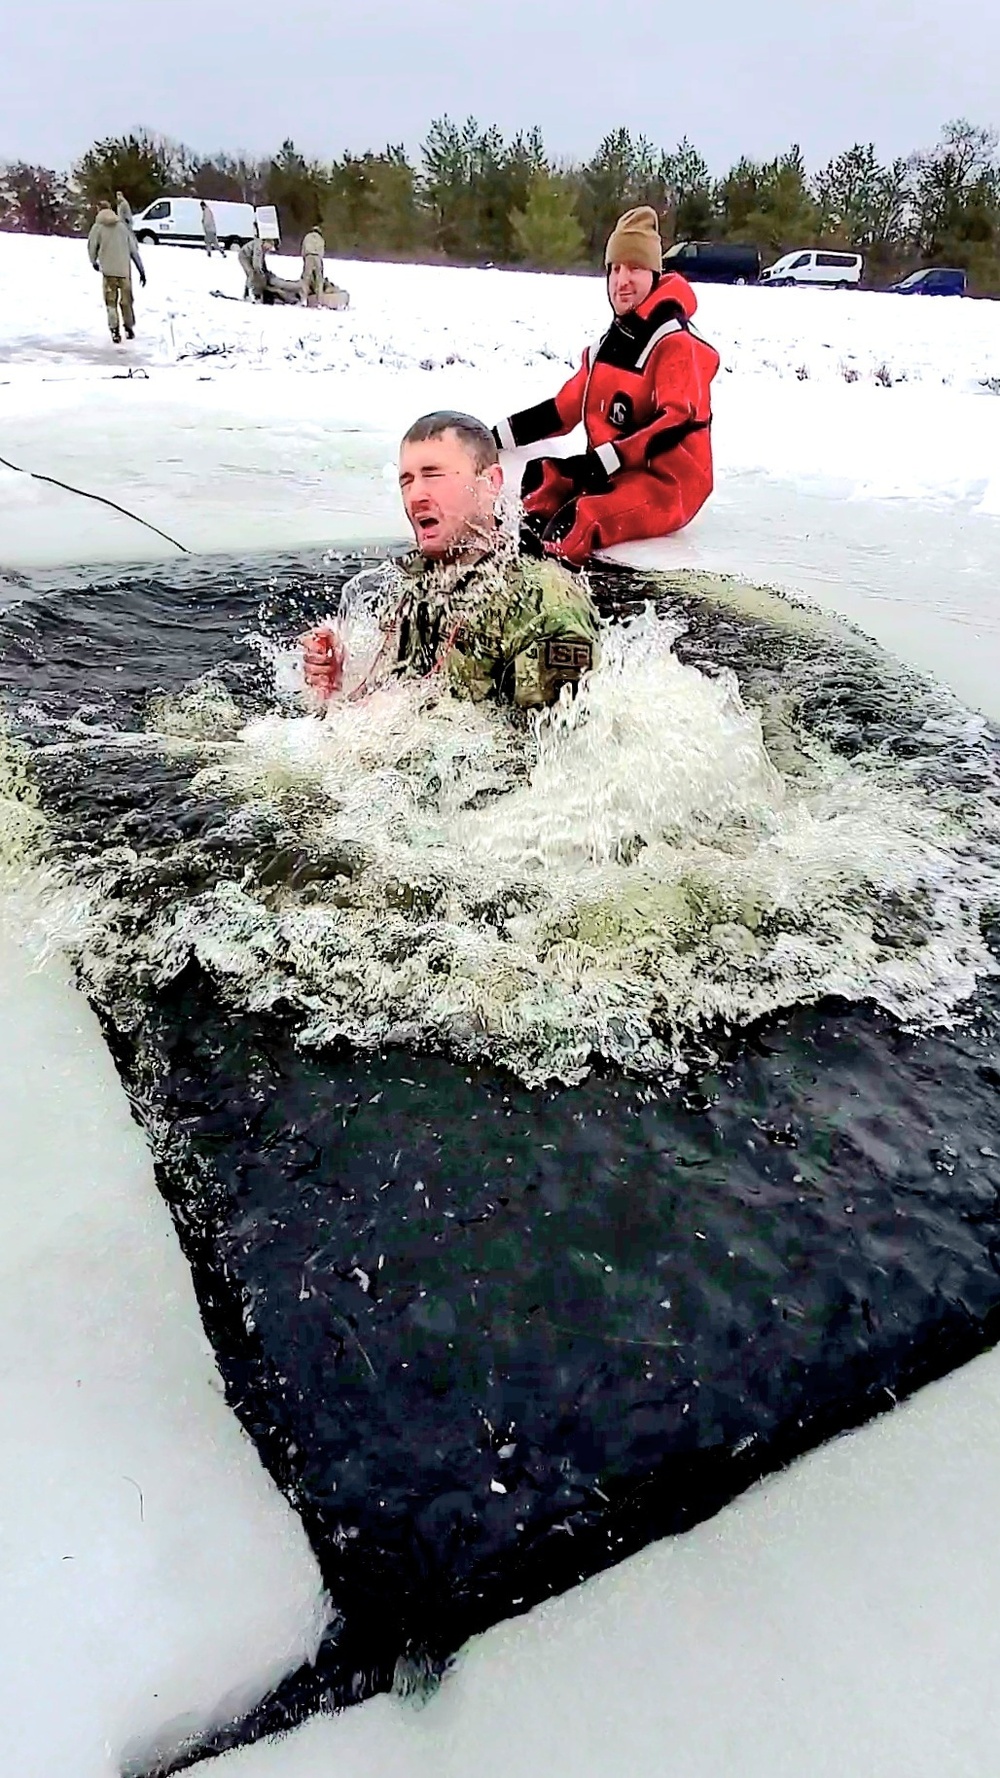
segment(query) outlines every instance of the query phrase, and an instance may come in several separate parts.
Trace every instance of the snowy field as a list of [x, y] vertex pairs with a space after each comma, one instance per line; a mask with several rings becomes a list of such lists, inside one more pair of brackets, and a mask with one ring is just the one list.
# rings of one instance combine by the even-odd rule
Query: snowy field
[[[111, 1778], [128, 1761], [233, 1714], [314, 1646], [324, 1616], [318, 1572], [301, 1530], [225, 1406], [184, 1263], [96, 1023], [57, 961], [32, 976], [17, 944], [20, 910], [0, 904], [0, 1071], [4, 1430], [0, 1491], [5, 1580], [0, 1599], [0, 1770], [14, 1778]], [[230, 1778], [646, 1778], [834, 1778], [855, 1767], [876, 1778], [984, 1778], [997, 1764], [1000, 1559], [993, 1554], [992, 1509], [1000, 1491], [1000, 1358], [991, 1355], [750, 1493], [707, 1525], [476, 1641], [426, 1708], [384, 1698], [205, 1768]], [[113, 348], [83, 244], [0, 236], [0, 457], [111, 497], [198, 551], [241, 551], [402, 537], [393, 458], [400, 430], [430, 407], [461, 406], [491, 420], [551, 393], [607, 322], [600, 280], [334, 263], [331, 274], [352, 293], [347, 314], [263, 310], [212, 296], [241, 293], [236, 261], [150, 247], [134, 346]], [[726, 569], [801, 592], [844, 614], [995, 718], [1000, 710], [1000, 305], [879, 295], [707, 288], [700, 292], [699, 325], [723, 353], [716, 402], [717, 497], [684, 537], [623, 553], [636, 562]], [[16, 571], [35, 565], [158, 559], [169, 547], [110, 511], [0, 467], [0, 599], [17, 599]]]
[[[555, 390], [607, 321], [600, 279], [332, 262], [331, 272], [353, 297], [346, 314], [261, 308], [213, 297], [216, 288], [238, 298], [243, 283], [236, 261], [158, 246], [146, 249], [148, 287], [138, 291], [136, 344], [114, 348], [83, 243], [0, 237], [0, 456], [115, 498], [194, 550], [246, 550], [402, 536], [393, 462], [399, 434], [414, 416], [436, 406], [462, 407], [492, 421]], [[842, 610], [893, 649], [950, 682], [981, 709], [996, 695], [995, 661], [970, 644], [979, 629], [1000, 649], [994, 586], [1000, 503], [1000, 309], [995, 303], [854, 293], [701, 287], [699, 323], [723, 354], [715, 401], [716, 497], [690, 531], [633, 559], [725, 569], [793, 588]], [[153, 535], [111, 513], [0, 468], [0, 568], [83, 560], [144, 560], [164, 548]]]

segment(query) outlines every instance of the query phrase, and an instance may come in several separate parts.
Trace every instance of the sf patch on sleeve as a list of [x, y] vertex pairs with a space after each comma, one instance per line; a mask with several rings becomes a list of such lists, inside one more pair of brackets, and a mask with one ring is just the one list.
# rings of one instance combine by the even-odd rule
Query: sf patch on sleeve
[[593, 666], [593, 644], [582, 637], [559, 637], [547, 639], [544, 644], [544, 664], [547, 670], [563, 678], [576, 678]]

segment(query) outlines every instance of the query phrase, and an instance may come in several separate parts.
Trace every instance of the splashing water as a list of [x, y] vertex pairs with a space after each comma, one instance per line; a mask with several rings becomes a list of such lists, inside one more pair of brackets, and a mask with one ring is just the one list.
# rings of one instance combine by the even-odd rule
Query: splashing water
[[[971, 840], [947, 797], [933, 798], [896, 761], [875, 755], [847, 760], [789, 721], [778, 735], [772, 710], [766, 746], [759, 711], [744, 704], [735, 675], [683, 664], [674, 650], [681, 626], [651, 611], [605, 632], [602, 665], [578, 694], [523, 726], [501, 710], [451, 700], [438, 682], [390, 681], [359, 701], [336, 698], [324, 718], [271, 712], [240, 727], [237, 706], [204, 684], [152, 709], [158, 747], [192, 755], [191, 801], [213, 811], [209, 834], [155, 852], [104, 852], [90, 868], [93, 921], [76, 954], [90, 992], [116, 1007], [173, 979], [194, 955], [235, 1008], [294, 1010], [304, 1045], [404, 1043], [497, 1060], [529, 1082], [581, 1079], [596, 1056], [643, 1073], [679, 1069], [692, 1040], [825, 995], [873, 1001], [906, 1023], [949, 1021], [992, 962], [980, 931], [982, 911], [996, 898], [996, 856]], [[362, 682], [380, 645], [376, 606], [385, 596], [384, 570], [353, 585], [337, 619], [348, 645], [348, 685]], [[270, 650], [279, 703], [298, 689], [296, 652]]]
[[95, 918], [91, 898], [80, 895], [77, 887], [49, 856], [49, 826], [40, 804], [28, 749], [12, 736], [6, 723], [0, 719], [0, 931], [26, 946], [37, 966], [58, 949], [74, 949]]
[[6, 724], [0, 721], [0, 888], [8, 891], [20, 882], [27, 863], [36, 857], [42, 843], [45, 825], [38, 803], [37, 791], [31, 777], [29, 756], [26, 748], [13, 738]]

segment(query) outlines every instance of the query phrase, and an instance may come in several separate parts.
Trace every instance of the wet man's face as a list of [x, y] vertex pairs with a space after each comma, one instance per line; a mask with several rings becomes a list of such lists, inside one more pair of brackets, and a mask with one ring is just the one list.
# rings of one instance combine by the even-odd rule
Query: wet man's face
[[609, 300], [616, 316], [626, 315], [641, 304], [652, 291], [655, 275], [648, 269], [615, 264], [609, 270], [608, 285]]
[[399, 483], [405, 510], [421, 554], [433, 560], [472, 549], [490, 540], [495, 530], [495, 503], [504, 481], [499, 463], [480, 471], [462, 439], [453, 431], [447, 431], [439, 437], [418, 443], [404, 442], [399, 458]]

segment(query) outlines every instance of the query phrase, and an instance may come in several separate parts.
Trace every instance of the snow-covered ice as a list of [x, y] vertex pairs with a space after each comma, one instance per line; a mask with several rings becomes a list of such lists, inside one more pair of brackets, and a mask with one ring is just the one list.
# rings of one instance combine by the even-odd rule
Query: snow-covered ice
[[[0, 1594], [0, 1768], [15, 1778], [110, 1778], [127, 1748], [149, 1744], [184, 1712], [201, 1727], [261, 1690], [314, 1643], [322, 1607], [318, 1575], [301, 1530], [226, 1408], [171, 1225], [94, 1019], [55, 963], [35, 976], [11, 937], [0, 956], [4, 1435], [0, 1488], [5, 1583]], [[646, 1778], [670, 1769], [691, 1778], [825, 1778], [856, 1766], [876, 1778], [984, 1778], [1000, 1737], [992, 1509], [1000, 1487], [1000, 1358], [989, 1355], [881, 1421], [814, 1454], [686, 1537], [660, 1545], [562, 1600], [477, 1640], [426, 1709], [383, 1698], [211, 1767], [237, 1778], [449, 1778], [519, 1772], [526, 1778]], [[135, 346], [113, 348], [83, 243], [0, 236], [0, 457], [117, 499], [196, 550], [243, 551], [402, 538], [393, 460], [398, 433], [419, 411], [457, 405], [492, 419], [551, 393], [607, 319], [601, 280], [334, 262], [353, 303], [347, 314], [262, 310], [211, 296], [242, 286], [235, 262], [151, 247]], [[700, 326], [723, 352], [716, 403], [717, 496], [683, 537], [626, 552], [636, 563], [722, 568], [789, 587], [840, 611], [992, 715], [1000, 717], [1000, 309], [995, 303], [710, 287], [700, 291]], [[4, 571], [72, 561], [155, 560], [169, 547], [108, 510], [0, 468], [0, 597]]]
[[1000, 1650], [995, 1606], [997, 1570], [986, 1549], [1000, 1463], [1000, 1362], [991, 1354], [875, 1425], [826, 1447], [684, 1537], [666, 1540], [587, 1585], [473, 1641], [439, 1694], [423, 1709], [389, 1698], [377, 1698], [335, 1719], [316, 1720], [279, 1745], [239, 1751], [205, 1768], [216, 1778], [401, 1778], [664, 1778], [841, 1778], [850, 1770], [884, 1778], [980, 1778], [994, 1770], [1000, 1715], [991, 1678]]
[[[243, 280], [235, 262], [171, 248], [146, 248], [149, 285], [137, 293], [139, 337], [133, 346], [113, 347], [83, 242], [0, 236], [0, 457], [115, 499], [194, 550], [243, 551], [403, 538], [393, 463], [398, 437], [412, 417], [433, 407], [459, 407], [492, 420], [553, 392], [608, 320], [601, 279], [333, 262], [333, 275], [351, 291], [352, 307], [343, 314], [259, 307], [215, 298], [215, 288], [239, 297]], [[801, 591], [844, 612], [891, 648], [941, 677], [979, 708], [996, 698], [997, 655], [970, 648], [969, 626], [980, 626], [997, 649], [995, 573], [1000, 534], [1000, 308], [986, 301], [700, 286], [699, 325], [723, 352], [714, 405], [717, 495], [683, 536], [627, 553], [634, 561], [729, 570]], [[0, 570], [61, 562], [157, 559], [166, 547], [155, 536], [113, 512], [0, 468]]]
[[215, 1359], [200, 1323], [193, 1287], [152, 1173], [150, 1156], [130, 1113], [95, 1018], [56, 963], [30, 977], [26, 959], [0, 921], [0, 1103], [4, 1141], [0, 1184], [0, 1340], [3, 1410], [0, 1485], [3, 1584], [0, 1593], [0, 1771], [18, 1778], [113, 1778], [123, 1748], [161, 1723], [210, 1721], [226, 1700], [238, 1707], [315, 1647], [324, 1617], [321, 1582], [301, 1525], [269, 1479], [224, 1401]]
[[[584, 344], [607, 326], [603, 278], [590, 276], [538, 274], [327, 260], [327, 272], [350, 291], [351, 307], [331, 324], [332, 312], [280, 308], [270, 311], [207, 299], [213, 289], [238, 298], [244, 283], [234, 254], [223, 260], [180, 248], [143, 247], [149, 287], [136, 291], [139, 336], [135, 361], [163, 368], [213, 355], [238, 359], [258, 369], [286, 368], [403, 374], [464, 370], [503, 378], [517, 402], [563, 366], [576, 368]], [[702, 285], [698, 289], [702, 331], [710, 334], [722, 354], [726, 376], [788, 377], [837, 384], [855, 375], [862, 386], [874, 380], [975, 393], [1000, 377], [996, 313], [991, 304], [955, 299]], [[9, 295], [0, 325], [0, 350], [13, 371], [94, 370], [111, 358], [98, 279], [88, 264], [84, 243], [5, 235], [0, 260]], [[275, 270], [295, 278], [299, 263], [274, 259]]]

